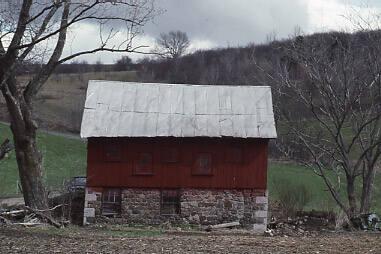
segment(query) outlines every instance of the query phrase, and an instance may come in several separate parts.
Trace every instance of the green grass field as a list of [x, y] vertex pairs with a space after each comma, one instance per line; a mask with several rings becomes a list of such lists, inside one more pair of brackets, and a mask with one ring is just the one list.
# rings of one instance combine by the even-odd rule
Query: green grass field
[[[46, 170], [44, 176], [50, 190], [56, 190], [62, 188], [64, 181], [78, 175], [85, 175], [86, 161], [86, 144], [82, 141], [78, 139], [72, 139], [60, 136], [52, 135], [40, 132], [38, 136], [38, 143], [43, 154], [43, 163]], [[18, 174], [14, 150], [8, 158], [3, 159], [0, 163], [0, 196], [16, 196], [18, 191], [17, 186]], [[11, 139], [11, 134], [8, 126], [0, 124], [0, 141], [7, 137]]]
[[[85, 175], [86, 163], [86, 145], [84, 141], [40, 132], [38, 136], [38, 143], [44, 156], [44, 164], [46, 171], [44, 175], [45, 179], [50, 190], [58, 190], [62, 188], [64, 181], [74, 176]], [[311, 199], [304, 209], [309, 210], [313, 209], [318, 210], [331, 210], [335, 209], [335, 204], [330, 195], [322, 180], [309, 169], [289, 163], [281, 163], [271, 162], [268, 174], [268, 187], [271, 200], [277, 200], [279, 190], [276, 185], [281, 181], [287, 182], [289, 184], [302, 184], [306, 186], [310, 193]], [[17, 187], [18, 175], [14, 152], [12, 152], [9, 157], [0, 162], [0, 197], [10, 197], [19, 195]], [[375, 189], [374, 196], [374, 209], [381, 214], [381, 178], [378, 174], [374, 185]], [[11, 138], [11, 134], [8, 126], [0, 124], [0, 141], [6, 137]]]
[[270, 195], [270, 200], [274, 201], [278, 200], [279, 193], [283, 189], [279, 189], [277, 185], [280, 181], [286, 182], [286, 184], [295, 184], [302, 185], [306, 186], [309, 192], [311, 197], [311, 201], [306, 205], [306, 209], [309, 210], [313, 209], [318, 210], [331, 210], [335, 208], [335, 204], [327, 188], [322, 180], [310, 170], [304, 167], [288, 163], [274, 163], [270, 163], [268, 174], [268, 187]]

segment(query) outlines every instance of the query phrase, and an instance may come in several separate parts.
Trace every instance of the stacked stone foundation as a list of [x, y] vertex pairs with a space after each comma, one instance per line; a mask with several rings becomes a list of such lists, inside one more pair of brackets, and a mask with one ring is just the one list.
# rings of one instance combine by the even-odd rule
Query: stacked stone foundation
[[[265, 231], [267, 224], [268, 196], [266, 190], [246, 190], [192, 189], [180, 189], [180, 209], [178, 214], [166, 215], [161, 214], [161, 189], [148, 189], [128, 188], [121, 190], [121, 213], [118, 215], [120, 223], [136, 224], [159, 224], [169, 221], [175, 223], [187, 223], [201, 225], [211, 225], [236, 221], [239, 221], [244, 228], [253, 230], [259, 233]], [[102, 202], [100, 189], [87, 188], [86, 192], [85, 211], [84, 223], [89, 223], [96, 222], [97, 218], [101, 217]]]

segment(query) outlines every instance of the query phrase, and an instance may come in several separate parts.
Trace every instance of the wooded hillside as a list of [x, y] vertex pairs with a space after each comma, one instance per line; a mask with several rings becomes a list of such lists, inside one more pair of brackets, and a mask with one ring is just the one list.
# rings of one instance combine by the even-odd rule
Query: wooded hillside
[[[151, 60], [145, 59], [136, 64], [131, 64], [128, 71], [115, 72], [111, 65], [79, 63], [67, 64], [58, 69], [47, 82], [35, 105], [35, 112], [40, 126], [46, 129], [78, 133], [79, 131], [87, 83], [91, 79], [98, 79], [128, 81], [172, 83], [207, 84], [256, 85], [271, 85], [274, 91], [277, 87], [276, 82], [269, 80], [269, 76], [276, 76], [280, 68], [287, 68], [291, 77], [303, 80], [303, 68], [287, 55], [287, 48], [295, 40], [302, 40], [310, 44], [314, 44], [318, 47], [334, 48], [338, 40], [344, 42], [350, 38], [355, 38], [361, 43], [367, 43], [363, 38], [369, 33], [381, 33], [377, 31], [373, 32], [350, 34], [338, 32], [316, 34], [305, 36], [298, 36], [291, 40], [275, 41], [268, 44], [256, 45], [252, 44], [244, 47], [232, 47], [198, 51], [176, 59], [163, 59]], [[278, 98], [277, 93], [273, 93], [275, 102], [283, 100], [282, 104], [286, 105], [291, 110], [297, 110], [301, 115], [303, 110], [286, 98]], [[0, 120], [7, 121], [7, 114], [3, 98], [0, 98]], [[20, 78], [21, 80], [25, 78], [25, 73], [33, 71], [33, 65], [28, 67]], [[76, 72], [70, 74], [70, 70]]]

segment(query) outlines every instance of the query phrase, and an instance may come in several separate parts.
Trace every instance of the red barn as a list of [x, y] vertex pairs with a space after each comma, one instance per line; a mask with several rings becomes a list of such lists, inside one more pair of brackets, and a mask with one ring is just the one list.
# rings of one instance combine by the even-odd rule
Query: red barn
[[118, 217], [121, 222], [154, 224], [169, 220], [179, 222], [210, 224], [238, 221], [243, 225], [258, 230], [264, 230], [267, 222], [267, 159], [268, 140], [276, 137], [270, 86], [229, 86], [137, 83], [102, 81], [89, 81], [81, 131], [81, 136], [88, 139], [87, 183], [85, 207], [85, 223], [94, 222], [99, 215]]

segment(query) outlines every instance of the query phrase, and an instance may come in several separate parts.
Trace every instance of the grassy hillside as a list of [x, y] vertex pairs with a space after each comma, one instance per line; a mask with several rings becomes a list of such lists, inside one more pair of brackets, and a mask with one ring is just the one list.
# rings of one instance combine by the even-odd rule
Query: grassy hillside
[[[47, 134], [40, 132], [38, 136], [38, 143], [43, 154], [43, 163], [46, 170], [44, 174], [45, 179], [48, 185], [51, 190], [61, 188], [64, 180], [79, 175], [84, 175], [86, 166], [86, 145], [82, 140], [69, 138], [61, 136]], [[14, 150], [7, 159], [0, 161], [0, 196], [13, 196], [17, 195], [17, 188], [18, 174]], [[5, 137], [11, 138], [11, 134], [8, 126], [0, 124], [0, 140], [4, 140]]]
[[[39, 125], [44, 127], [45, 129], [54, 130], [65, 132], [79, 132], [88, 81], [89, 80], [101, 80], [124, 81], [136, 81], [137, 77], [136, 71], [121, 71], [117, 72], [97, 72], [81, 73], [59, 74], [54, 74], [53, 73], [37, 96], [34, 105], [35, 116]], [[4, 100], [0, 94], [0, 120], [7, 120], [7, 112]], [[27, 82], [30, 77], [28, 76], [20, 76], [18, 78], [20, 82]]]
[[[86, 145], [84, 141], [40, 132], [38, 136], [38, 143], [44, 156], [44, 164], [46, 171], [44, 176], [50, 190], [56, 190], [62, 188], [63, 182], [71, 177], [85, 174], [86, 162]], [[306, 186], [310, 193], [311, 197], [311, 201], [307, 204], [306, 209], [326, 210], [330, 210], [334, 208], [335, 204], [321, 179], [311, 171], [303, 167], [290, 164], [271, 162], [268, 174], [268, 185], [271, 200], [277, 200], [279, 192], [278, 183], [285, 182], [291, 185], [296, 184], [302, 184]], [[14, 152], [8, 158], [0, 162], [0, 197], [11, 196], [17, 196], [17, 184], [18, 176]], [[381, 178], [378, 174], [375, 185], [375, 209], [381, 214]], [[0, 141], [6, 137], [10, 138], [11, 134], [8, 126], [0, 124]]]

